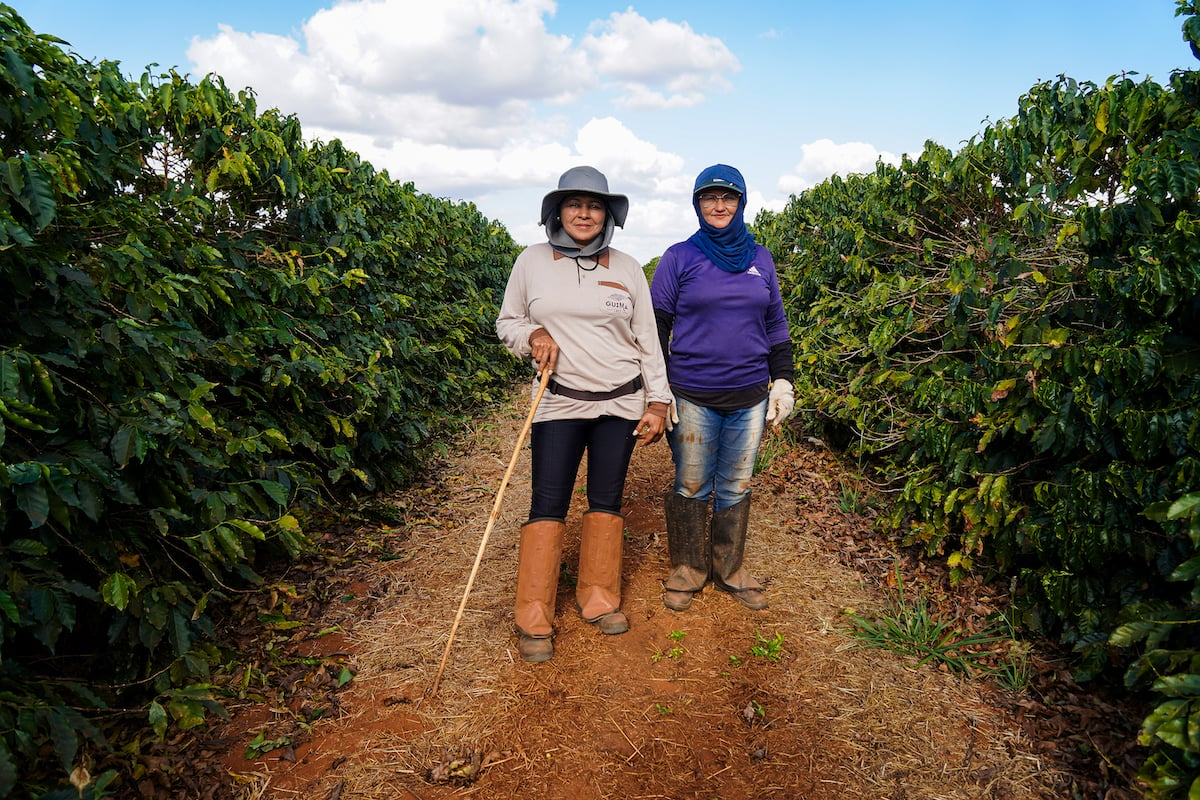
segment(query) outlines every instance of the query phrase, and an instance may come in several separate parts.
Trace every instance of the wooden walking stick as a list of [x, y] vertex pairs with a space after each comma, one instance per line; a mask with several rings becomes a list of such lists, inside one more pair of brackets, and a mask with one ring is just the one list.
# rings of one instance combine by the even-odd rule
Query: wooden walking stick
[[515, 446], [506, 471], [502, 479], [472, 568], [450, 632], [437, 674], [430, 693], [436, 696], [454, 640], [455, 635], [463, 617], [468, 598], [479, 569], [486, 546], [501, 509], [504, 490], [513, 472], [522, 446], [532, 424], [535, 413], [549, 382], [551, 371], [544, 368], [540, 383]]

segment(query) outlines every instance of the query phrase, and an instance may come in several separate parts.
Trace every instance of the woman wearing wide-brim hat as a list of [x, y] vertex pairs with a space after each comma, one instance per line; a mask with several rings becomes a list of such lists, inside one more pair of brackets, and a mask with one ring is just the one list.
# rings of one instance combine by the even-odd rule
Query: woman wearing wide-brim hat
[[531, 431], [532, 486], [530, 515], [520, 532], [515, 613], [519, 654], [524, 661], [545, 661], [553, 656], [553, 623], [565, 523], [581, 459], [587, 453], [587, 510], [583, 516], [575, 600], [581, 616], [605, 634], [623, 634], [630, 625], [621, 610], [621, 562], [624, 522], [621, 509], [628, 466], [635, 443], [650, 444], [663, 437], [671, 397], [645, 275], [634, 258], [610, 246], [615, 227], [623, 227], [630, 206], [627, 196], [609, 191], [606, 176], [590, 166], [568, 169], [542, 201], [540, 219], [549, 240], [525, 249], [515, 261], [495, 328], [503, 344], [517, 357], [530, 358], [537, 373], [550, 369], [551, 379], [535, 413]]

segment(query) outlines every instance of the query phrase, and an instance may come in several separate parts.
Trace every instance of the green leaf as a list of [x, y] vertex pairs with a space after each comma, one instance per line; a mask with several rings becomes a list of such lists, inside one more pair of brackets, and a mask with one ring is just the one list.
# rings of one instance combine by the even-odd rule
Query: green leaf
[[18, 774], [12, 754], [4, 740], [0, 738], [0, 797], [8, 797], [16, 787]]
[[991, 401], [996, 402], [1002, 400], [1007, 397], [1010, 392], [1017, 384], [1016, 379], [1005, 379], [994, 384], [991, 394]]
[[286, 508], [289, 502], [289, 494], [287, 489], [281, 484], [276, 481], [259, 481], [259, 485], [264, 491], [278, 506]]
[[175, 652], [180, 654], [185, 653], [191, 648], [193, 639], [188, 617], [177, 608], [171, 609], [172, 632], [172, 636], [175, 643]]
[[189, 403], [194, 403], [209, 394], [214, 389], [220, 385], [209, 381], [204, 381], [194, 386], [188, 394], [187, 398]]
[[7, 464], [6, 467], [8, 483], [12, 485], [21, 485], [34, 483], [40, 480], [43, 474], [44, 466], [35, 462], [26, 461], [21, 463]]
[[1094, 124], [1096, 129], [1102, 133], [1107, 134], [1109, 129], [1109, 107], [1107, 103], [1100, 103], [1096, 110]]
[[168, 721], [168, 716], [165, 708], [158, 701], [152, 701], [149, 707], [148, 720], [156, 735], [160, 740], [165, 738]]
[[68, 718], [63, 709], [51, 708], [42, 711], [41, 715], [49, 728], [50, 740], [53, 744], [63, 770], [69, 773], [73, 766], [79, 743], [75, 722]]
[[1070, 332], [1066, 329], [1060, 328], [1052, 328], [1043, 331], [1042, 338], [1042, 343], [1046, 344], [1052, 347], [1062, 347], [1069, 339]]
[[232, 526], [233, 520], [229, 523], [218, 525], [215, 530], [217, 537], [229, 561], [234, 562], [245, 559], [245, 551], [241, 541], [236, 532], [235, 528], [240, 526]]
[[262, 431], [262, 436], [270, 442], [272, 446], [281, 449], [287, 449], [291, 446], [288, 438], [280, 431], [274, 428], [268, 428]]
[[111, 574], [101, 585], [101, 595], [105, 602], [123, 612], [127, 608], [130, 598], [136, 595], [137, 588], [135, 580], [120, 572]]
[[36, 231], [41, 231], [53, 222], [56, 216], [57, 206], [51, 179], [44, 169], [29, 156], [25, 156], [24, 167], [25, 184], [19, 198], [22, 205], [33, 217]]
[[1200, 675], [1186, 674], [1177, 674], [1162, 677], [1153, 684], [1154, 690], [1171, 697], [1195, 697], [1200, 696]]
[[265, 541], [267, 537], [260, 527], [246, 520], [238, 519], [227, 520], [227, 524], [240, 530], [253, 538], [261, 541]]
[[1200, 492], [1195, 492], [1187, 495], [1172, 503], [1166, 513], [1166, 519], [1178, 519], [1195, 514], [1200, 506]]
[[197, 403], [191, 403], [188, 407], [188, 415], [202, 427], [213, 432], [217, 430], [217, 426], [211, 412], [205, 407]]
[[5, 64], [10, 79], [14, 81], [25, 95], [33, 95], [37, 92], [34, 85], [35, 76], [32, 68], [11, 45], [6, 44], [4, 48]]
[[110, 450], [113, 460], [119, 467], [124, 468], [138, 455], [140, 450], [139, 442], [140, 432], [128, 425], [123, 425], [110, 440]]
[[26, 513], [32, 527], [37, 528], [45, 524], [50, 519], [50, 499], [44, 483], [39, 483], [16, 485], [14, 493], [16, 497], [17, 506]]
[[45, 543], [36, 540], [21, 538], [23, 539], [17, 539], [8, 544], [7, 547], [11, 552], [23, 555], [32, 556], [44, 556], [48, 554], [49, 550]]
[[1149, 737], [1156, 738], [1172, 746], [1188, 752], [1200, 752], [1197, 735], [1200, 731], [1200, 720], [1197, 719], [1194, 702], [1190, 700], [1177, 699], [1161, 703], [1144, 722], [1143, 727], [1142, 740], [1145, 745], [1150, 743]]
[[0, 588], [0, 610], [10, 622], [15, 624], [20, 621], [19, 611], [10, 593]]
[[1174, 581], [1187, 581], [1192, 580], [1200, 576], [1200, 556], [1195, 556], [1176, 567], [1167, 580]]

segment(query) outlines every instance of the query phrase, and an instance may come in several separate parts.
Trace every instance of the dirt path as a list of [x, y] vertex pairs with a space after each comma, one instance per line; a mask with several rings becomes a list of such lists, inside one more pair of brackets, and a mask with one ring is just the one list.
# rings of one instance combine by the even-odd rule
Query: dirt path
[[[666, 442], [636, 450], [627, 487], [624, 607], [633, 627], [625, 636], [603, 637], [575, 614], [569, 576], [560, 585], [555, 658], [541, 665], [517, 659], [511, 609], [518, 528], [528, 509], [527, 447], [511, 481], [437, 695], [429, 692], [498, 487], [526, 410], [527, 397], [516, 397], [495, 422], [459, 444], [430, 485], [387, 499], [397, 517], [393, 526], [367, 525], [329, 532], [330, 541], [352, 542], [332, 564], [295, 569], [262, 595], [260, 612], [284, 620], [266, 649], [289, 655], [295, 671], [274, 677], [278, 694], [245, 677], [245, 700], [206, 747], [235, 779], [236, 797], [329, 800], [477, 798], [563, 800], [762, 800], [1046, 798], [1068, 796], [1071, 779], [1013, 715], [1022, 705], [982, 682], [968, 681], [884, 651], [859, 649], [846, 635], [845, 609], [867, 609], [880, 598], [874, 579], [889, 572], [887, 551], [849, 553], [844, 545], [870, 528], [868, 519], [838, 509], [844, 474], [827, 451], [804, 444], [785, 450], [755, 482], [748, 564], [768, 585], [771, 609], [751, 613], [722, 593], [706, 590], [686, 613], [670, 612], [661, 605], [661, 580], [668, 574], [661, 502], [671, 471]], [[568, 519], [566, 568], [573, 573], [582, 494]]]

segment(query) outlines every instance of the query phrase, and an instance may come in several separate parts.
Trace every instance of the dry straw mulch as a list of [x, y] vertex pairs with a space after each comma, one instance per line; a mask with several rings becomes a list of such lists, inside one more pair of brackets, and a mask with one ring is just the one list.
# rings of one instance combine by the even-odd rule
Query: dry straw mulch
[[[771, 609], [752, 613], [722, 593], [706, 590], [686, 613], [670, 612], [661, 605], [661, 582], [668, 572], [661, 499], [672, 474], [666, 442], [636, 450], [627, 487], [624, 609], [633, 626], [628, 634], [607, 638], [577, 618], [570, 583], [584, 495], [578, 494], [568, 526], [554, 659], [541, 665], [517, 659], [511, 613], [518, 530], [528, 511], [528, 450], [522, 450], [436, 695], [430, 691], [500, 482], [527, 410], [528, 396], [521, 392], [462, 440], [425, 485], [386, 499], [397, 517], [393, 525], [346, 525], [329, 535], [331, 560], [309, 574], [289, 609], [310, 597], [304, 627], [286, 643], [296, 653], [325, 659], [322, 669], [295, 675], [273, 702], [245, 703], [207, 746], [219, 749], [233, 781], [228, 796], [333, 800], [538, 797], [542, 800], [710, 800], [918, 798], [924, 800], [1084, 797], [1131, 798], [1129, 754], [1092, 752], [1111, 772], [1085, 774], [1055, 749], [1080, 731], [1062, 730], [1056, 743], [1039, 740], [1043, 719], [1077, 719], [1029, 694], [1017, 696], [886, 651], [862, 649], [848, 635], [847, 611], [873, 608], [901, 556], [872, 533], [870, 517], [839, 509], [839, 492], [856, 481], [828, 451], [807, 442], [788, 444], [755, 480], [748, 565], [768, 586]], [[966, 616], [993, 611], [1001, 600], [985, 591], [955, 594], [941, 586], [946, 607]], [[242, 754], [257, 733], [287, 744], [248, 762]], [[353, 680], [336, 691], [330, 658], [353, 672]], [[763, 642], [775, 642], [777, 659], [751, 654]]]

